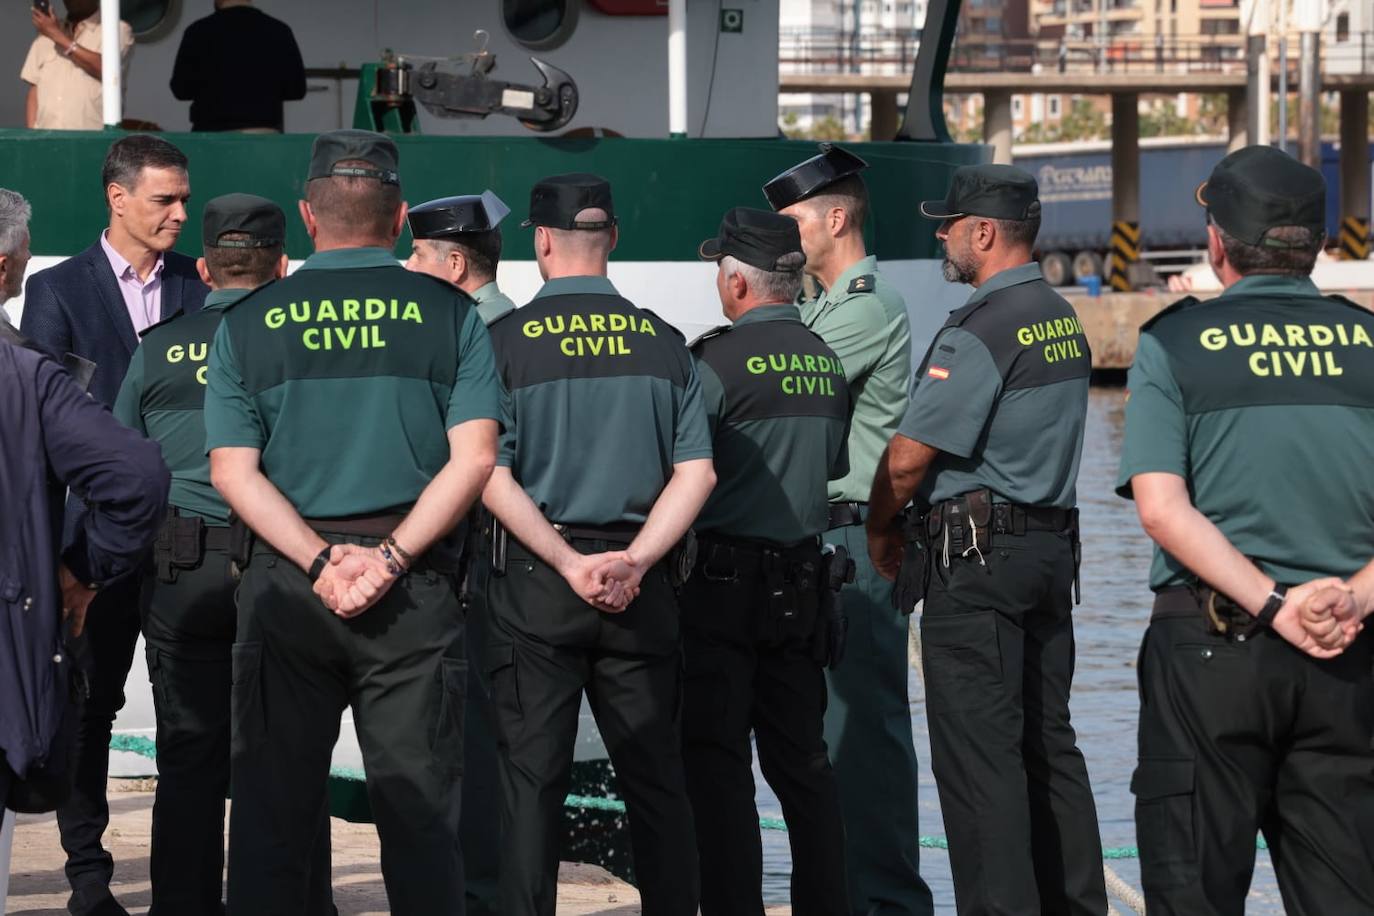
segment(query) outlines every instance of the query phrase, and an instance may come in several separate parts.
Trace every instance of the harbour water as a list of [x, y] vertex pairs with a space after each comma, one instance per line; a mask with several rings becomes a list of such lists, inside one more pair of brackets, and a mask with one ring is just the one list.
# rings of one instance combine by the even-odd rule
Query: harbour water
[[[1136, 757], [1137, 690], [1134, 664], [1149, 615], [1150, 595], [1146, 584], [1151, 545], [1138, 525], [1133, 504], [1114, 493], [1123, 427], [1124, 389], [1095, 386], [1090, 399], [1086, 440], [1078, 489], [1083, 531], [1082, 604], [1075, 609], [1077, 664], [1070, 709], [1092, 780], [1104, 847], [1134, 846], [1133, 799], [1128, 789]], [[913, 728], [920, 765], [921, 833], [944, 836], [935, 784], [929, 770], [929, 749], [922, 688], [915, 670], [909, 680]], [[764, 831], [765, 900], [778, 903], [787, 902], [790, 862], [785, 833]], [[954, 897], [947, 854], [940, 849], [921, 850], [922, 871], [935, 896], [937, 914], [954, 914]], [[1268, 916], [1283, 913], [1267, 852], [1259, 851], [1247, 915]], [[755, 776], [760, 814], [780, 818], [781, 810], [756, 768]], [[1110, 863], [1119, 876], [1139, 889], [1138, 860], [1126, 859]], [[890, 774], [873, 773], [874, 780], [890, 779]], [[1121, 903], [1113, 901], [1118, 912], [1130, 913]]]

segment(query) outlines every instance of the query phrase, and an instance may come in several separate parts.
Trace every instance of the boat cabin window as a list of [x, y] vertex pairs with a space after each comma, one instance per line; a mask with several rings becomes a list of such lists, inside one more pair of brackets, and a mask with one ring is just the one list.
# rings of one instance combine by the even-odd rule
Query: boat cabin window
[[130, 24], [132, 30], [137, 37], [144, 40], [156, 39], [167, 33], [179, 17], [181, 0], [121, 0], [120, 7], [121, 18]]
[[540, 50], [556, 47], [564, 43], [575, 29], [580, 0], [501, 0], [503, 22], [508, 33], [518, 42], [528, 48]]

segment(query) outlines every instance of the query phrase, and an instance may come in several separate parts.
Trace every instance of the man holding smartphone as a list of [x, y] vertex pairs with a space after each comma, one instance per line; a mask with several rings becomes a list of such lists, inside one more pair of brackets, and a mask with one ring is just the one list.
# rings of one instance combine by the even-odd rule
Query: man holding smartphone
[[[25, 123], [29, 129], [102, 130], [103, 124], [101, 73], [102, 67], [101, 24], [98, 0], [65, 0], [66, 20], [57, 18], [52, 0], [33, 0], [31, 15], [37, 35], [30, 48], [21, 72], [21, 79], [29, 84]], [[135, 40], [129, 23], [121, 21], [119, 29], [119, 53], [122, 63], [126, 62]]]

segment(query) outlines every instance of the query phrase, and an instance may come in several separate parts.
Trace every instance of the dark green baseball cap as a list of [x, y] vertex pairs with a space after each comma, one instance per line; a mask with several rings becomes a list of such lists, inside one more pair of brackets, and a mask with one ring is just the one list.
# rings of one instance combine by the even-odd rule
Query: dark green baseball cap
[[1032, 175], [1013, 166], [998, 164], [983, 164], [959, 167], [954, 173], [945, 199], [925, 201], [920, 205], [921, 213], [928, 218], [942, 220], [966, 216], [979, 216], [988, 218], [1020, 221], [1038, 217], [1041, 211], [1037, 182]]
[[803, 252], [797, 220], [769, 211], [743, 207], [736, 207], [725, 214], [716, 237], [702, 241], [697, 252], [702, 260], [717, 261], [730, 256], [759, 269], [771, 272], [778, 270], [778, 261], [786, 255]]
[[1283, 248], [1303, 246], [1265, 237], [1268, 230], [1278, 227], [1306, 227], [1317, 236], [1325, 235], [1326, 185], [1321, 173], [1273, 147], [1253, 145], [1235, 151], [1219, 162], [1208, 179], [1196, 188], [1195, 198], [1227, 234], [1249, 245]]
[[[206, 248], [265, 248], [281, 246], [285, 240], [285, 215], [281, 208], [271, 200], [252, 194], [233, 193], [216, 197], [205, 204], [202, 217], [203, 243]], [[242, 234], [244, 238], [222, 240], [221, 236], [229, 233]]]
[[[398, 164], [398, 151], [394, 141], [382, 134], [370, 131], [354, 129], [342, 129], [320, 134], [314, 141], [307, 180], [338, 176], [374, 178], [385, 184], [399, 185]], [[370, 167], [358, 166], [341, 166], [337, 164], [350, 160], [367, 162]]]

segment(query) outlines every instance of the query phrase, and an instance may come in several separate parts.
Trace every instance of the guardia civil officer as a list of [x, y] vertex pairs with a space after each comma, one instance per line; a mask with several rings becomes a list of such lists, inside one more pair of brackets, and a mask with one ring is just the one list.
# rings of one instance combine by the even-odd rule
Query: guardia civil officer
[[[829, 484], [830, 513], [825, 540], [844, 546], [857, 563], [857, 579], [841, 593], [848, 621], [849, 662], [827, 671], [829, 694], [824, 733], [839, 786], [845, 829], [851, 913], [930, 914], [933, 907], [930, 891], [919, 874], [917, 763], [910, 722], [906, 645], [910, 608], [894, 608], [892, 583], [875, 574], [868, 559], [864, 523], [877, 461], [905, 409], [910, 371], [910, 329], [905, 303], [878, 271], [876, 259], [867, 254], [862, 232], [869, 207], [868, 191], [860, 173], [867, 165], [860, 157], [824, 143], [821, 154], [799, 164], [766, 183], [763, 192], [774, 209], [797, 219], [809, 273], [825, 291], [818, 299], [800, 302], [803, 322], [825, 340], [842, 361], [852, 400], [851, 428], [848, 439], [849, 474]], [[888, 778], [874, 780], [875, 771]]]
[[[516, 308], [513, 302], [499, 290], [495, 278], [503, 241], [499, 224], [511, 210], [490, 190], [477, 194], [436, 199], [409, 210], [408, 220], [415, 243], [405, 268], [443, 279], [473, 296], [480, 319], [488, 325]], [[465, 722], [461, 838], [464, 859], [468, 916], [498, 913], [500, 849], [494, 839], [500, 832], [500, 793], [494, 717], [487, 683], [480, 664], [469, 664]], [[489, 564], [479, 533], [482, 527], [478, 511], [470, 520], [465, 590], [466, 643], [469, 658], [481, 659], [486, 641], [485, 583]]]
[[462, 727], [466, 675], [451, 534], [484, 484], [494, 460], [501, 401], [488, 336], [469, 297], [447, 284], [401, 269], [390, 252], [405, 223], [394, 143], [378, 133], [348, 130], [322, 134], [314, 143], [301, 214], [317, 251], [292, 276], [258, 289], [225, 311], [210, 353], [205, 415], [212, 482], [257, 538], [240, 586], [234, 667], [228, 907], [231, 914], [287, 914], [302, 910], [314, 828], [326, 804], [326, 777], [343, 710], [351, 705], [381, 845], [382, 870], [392, 913], [461, 913], [464, 886], [458, 836]]
[[413, 251], [405, 267], [448, 281], [470, 295], [477, 304], [479, 316], [488, 325], [516, 307], [496, 284], [496, 269], [501, 256], [502, 236], [499, 225], [510, 210], [493, 191], [488, 190], [479, 195], [464, 195], [433, 200], [409, 209], [408, 219], [414, 240]]
[[1196, 194], [1208, 215], [1208, 258], [1225, 291], [1213, 301], [1184, 299], [1143, 325], [1132, 369], [1118, 492], [1135, 499], [1143, 527], [1157, 544], [1149, 580], [1156, 597], [1140, 660], [1139, 764], [1132, 779], [1144, 890], [1151, 915], [1241, 913], [1253, 870], [1257, 830], [1267, 839], [1287, 914], [1374, 913], [1370, 844], [1374, 828], [1374, 683], [1374, 639], [1365, 631], [1339, 655], [1316, 644], [1298, 617], [1318, 578], [1351, 576], [1368, 563], [1374, 538], [1374, 492], [1368, 464], [1374, 441], [1374, 316], [1344, 299], [1322, 296], [1309, 277], [1324, 238], [1326, 188], [1320, 173], [1269, 147], [1251, 146], [1223, 158]]
[[717, 289], [729, 324], [706, 334], [693, 345], [713, 439], [717, 484], [697, 521], [697, 565], [682, 595], [685, 652], [684, 753], [702, 871], [702, 914], [762, 914], [762, 859], [751, 762], [750, 733], [756, 738], [761, 769], [781, 802], [792, 852], [792, 904], [794, 914], [842, 914], [849, 908], [844, 869], [844, 833], [837, 787], [822, 733], [826, 694], [823, 666], [830, 659], [831, 619], [821, 601], [831, 559], [848, 564], [847, 557], [821, 554], [820, 535], [828, 526], [827, 480], [846, 475], [849, 392], [838, 356], [802, 323], [796, 304], [804, 260], [796, 221], [780, 214], [740, 207], [726, 213], [717, 236], [700, 244], [700, 257], [719, 262]]
[[[179, 315], [149, 328], [134, 354], [114, 406], [114, 415], [125, 425], [158, 442], [172, 474], [169, 510], [155, 545], [153, 569], [143, 584], [143, 630], [157, 722], [158, 780], [153, 812], [150, 869], [153, 914], [222, 914], [224, 827], [224, 802], [229, 786], [231, 652], [234, 640], [236, 579], [231, 573], [228, 508], [211, 485], [203, 416], [208, 349], [226, 308], [258, 286], [285, 275], [285, 215], [274, 202], [250, 194], [228, 194], [207, 202], [203, 215], [204, 254], [195, 267], [211, 291], [200, 311]], [[317, 847], [310, 912], [333, 912], [329, 891], [328, 818], [320, 820], [322, 843]]]
[[697, 856], [682, 766], [679, 715], [681, 664], [677, 601], [664, 558], [686, 532], [714, 483], [709, 430], [691, 354], [671, 326], [620, 296], [605, 274], [617, 233], [610, 185], [595, 174], [569, 174], [544, 179], [532, 188], [528, 224], [534, 226], [534, 254], [545, 283], [532, 302], [492, 325], [493, 344], [509, 400], [500, 457], [482, 500], [507, 533], [497, 532], [487, 599], [490, 618], [486, 663], [496, 708], [503, 788], [501, 912], [510, 916], [554, 913], [561, 812], [569, 782], [581, 695], [588, 698], [628, 807], [637, 884], [648, 916], [698, 912]]
[[[1088, 345], [1071, 307], [1045, 283], [1031, 255], [1040, 221], [1039, 189], [1030, 174], [1006, 165], [980, 165], [957, 169], [945, 200], [922, 203], [922, 214], [941, 221], [936, 235], [945, 244], [944, 278], [977, 287], [967, 304], [952, 312], [922, 360], [907, 413], [877, 468], [868, 527], [871, 556], [882, 576], [904, 575], [926, 583], [921, 629], [932, 765], [941, 803], [960, 914], [1099, 914], [1107, 910], [1095, 806], [1067, 708], [1075, 653], [1071, 611], [1077, 574], [1076, 482], [1083, 439], [1091, 365]], [[914, 496], [926, 546], [903, 565], [899, 511]]]

